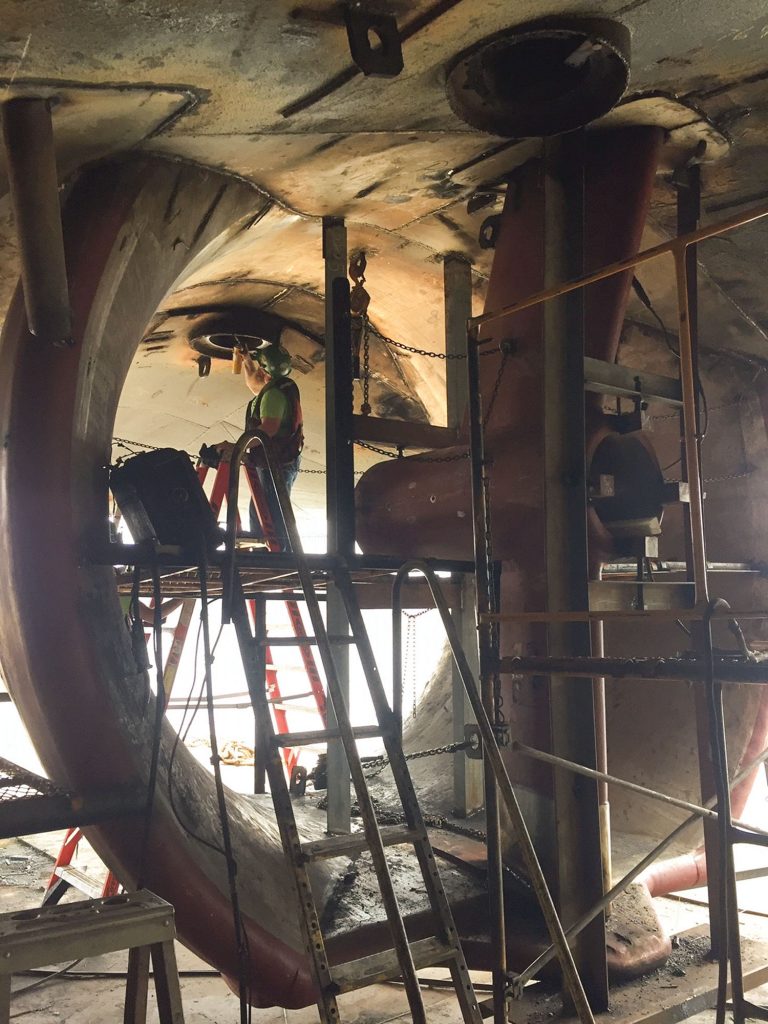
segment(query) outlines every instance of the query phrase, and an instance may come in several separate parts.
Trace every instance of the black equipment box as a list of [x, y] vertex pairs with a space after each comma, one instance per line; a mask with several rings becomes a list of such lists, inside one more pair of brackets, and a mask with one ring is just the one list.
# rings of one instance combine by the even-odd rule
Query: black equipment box
[[188, 455], [172, 448], [164, 448], [135, 455], [111, 471], [110, 488], [135, 542], [156, 541], [162, 545], [177, 545], [195, 552], [217, 547], [224, 538], [213, 511]]

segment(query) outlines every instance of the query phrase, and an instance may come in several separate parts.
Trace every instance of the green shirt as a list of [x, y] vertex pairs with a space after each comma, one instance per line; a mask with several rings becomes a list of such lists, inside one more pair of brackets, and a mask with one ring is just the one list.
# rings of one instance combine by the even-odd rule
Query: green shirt
[[248, 405], [246, 417], [247, 423], [269, 419], [275, 419], [280, 421], [276, 437], [285, 437], [291, 435], [294, 431], [294, 411], [293, 404], [284, 390], [280, 387], [276, 381], [270, 381]]

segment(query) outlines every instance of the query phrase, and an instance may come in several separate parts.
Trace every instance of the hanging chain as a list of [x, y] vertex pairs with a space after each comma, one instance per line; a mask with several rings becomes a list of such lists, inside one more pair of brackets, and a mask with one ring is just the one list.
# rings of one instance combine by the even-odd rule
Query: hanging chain
[[406, 619], [406, 632], [404, 648], [404, 660], [403, 673], [407, 681], [411, 696], [411, 718], [416, 719], [417, 693], [416, 638], [416, 620], [426, 614], [431, 609], [424, 609], [417, 612], [403, 612]]
[[[502, 351], [502, 357], [485, 414], [483, 420], [483, 427], [486, 428], [489, 422], [496, 402], [509, 356], [513, 349], [509, 343], [502, 342], [499, 347], [498, 351]], [[491, 350], [493, 353], [497, 350]]]
[[361, 409], [362, 415], [369, 415], [371, 411], [369, 399], [370, 383], [370, 322], [366, 312], [362, 316], [363, 348], [363, 355], [362, 378], [363, 399]]
[[[491, 354], [496, 354], [501, 351], [502, 357], [483, 421], [483, 426], [487, 427], [493, 412], [509, 357], [514, 350], [512, 345], [503, 341], [498, 348], [491, 350]], [[410, 457], [411, 461], [417, 461], [427, 463], [448, 463], [464, 461], [470, 458], [468, 450], [445, 456], [418, 454]], [[403, 448], [399, 445], [396, 453], [360, 440], [355, 440], [354, 444], [387, 458], [394, 459], [404, 458]]]
[[[369, 415], [371, 411], [369, 400], [370, 362], [370, 333], [368, 315], [370, 296], [364, 286], [366, 280], [365, 273], [367, 262], [365, 252], [359, 251], [350, 257], [348, 272], [354, 283], [350, 290], [350, 310], [353, 364], [353, 376], [362, 381], [363, 395], [361, 409], [362, 415]], [[364, 349], [362, 370], [360, 364], [360, 355], [361, 339]]]

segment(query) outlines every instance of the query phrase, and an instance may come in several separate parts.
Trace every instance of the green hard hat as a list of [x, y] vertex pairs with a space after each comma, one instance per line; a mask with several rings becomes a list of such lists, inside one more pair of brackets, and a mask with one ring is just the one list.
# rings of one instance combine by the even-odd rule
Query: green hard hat
[[277, 377], [283, 377], [287, 376], [291, 373], [292, 367], [290, 354], [283, 348], [279, 345], [270, 344], [261, 349], [256, 352], [256, 359], [262, 367], [270, 376]]

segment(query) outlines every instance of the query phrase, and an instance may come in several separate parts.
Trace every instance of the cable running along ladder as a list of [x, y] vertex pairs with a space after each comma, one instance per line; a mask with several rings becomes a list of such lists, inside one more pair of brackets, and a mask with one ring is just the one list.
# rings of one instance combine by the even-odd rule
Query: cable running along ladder
[[[341, 639], [328, 637], [311, 571], [303, 554], [288, 493], [280, 470], [272, 464], [268, 438], [259, 431], [244, 433], [231, 456], [228, 502], [227, 545], [223, 620], [234, 622], [257, 724], [258, 740], [266, 754], [266, 770], [284, 851], [296, 886], [301, 928], [317, 988], [320, 1018], [326, 1024], [340, 1020], [336, 995], [402, 976], [414, 1024], [426, 1024], [425, 1011], [416, 971], [425, 967], [448, 966], [465, 1023], [480, 1024], [481, 1016], [457, 932], [401, 746], [398, 721], [388, 702], [349, 573], [340, 562], [330, 573], [342, 597], [352, 636], [342, 639], [356, 646], [374, 708], [377, 724], [356, 729], [351, 724], [334, 663], [331, 644]], [[337, 728], [281, 735], [275, 733], [263, 684], [264, 639], [258, 642], [252, 633], [236, 553], [238, 470], [245, 451], [256, 442], [261, 445], [283, 517], [285, 529], [327, 681], [328, 691], [338, 724]], [[307, 867], [311, 862], [356, 852], [369, 851], [392, 938], [392, 949], [333, 966], [329, 964]], [[340, 738], [347, 758], [364, 831], [305, 843], [300, 837], [280, 757], [281, 747], [314, 744]], [[436, 925], [434, 936], [410, 942], [385, 857], [385, 847], [399, 844], [413, 846]], [[379, 736], [383, 741], [403, 809], [406, 825], [379, 827], [355, 740]]]

